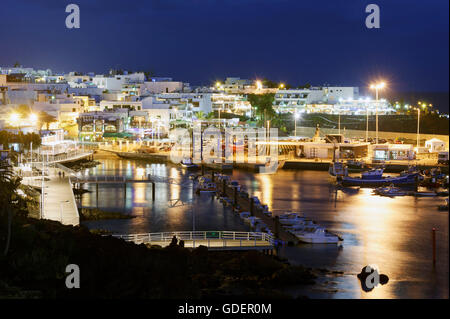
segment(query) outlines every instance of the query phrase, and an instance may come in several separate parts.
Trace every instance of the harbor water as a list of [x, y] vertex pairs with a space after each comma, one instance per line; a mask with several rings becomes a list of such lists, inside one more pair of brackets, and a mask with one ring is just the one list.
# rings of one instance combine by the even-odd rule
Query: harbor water
[[[339, 245], [304, 244], [282, 247], [278, 253], [294, 264], [299, 264], [316, 269], [319, 275], [316, 285], [300, 290], [296, 289], [293, 294], [306, 295], [312, 298], [448, 298], [448, 211], [438, 211], [437, 206], [443, 201], [435, 198], [416, 198], [408, 196], [392, 198], [373, 195], [371, 189], [349, 190], [337, 190], [330, 181], [328, 172], [281, 170], [272, 175], [254, 174], [242, 171], [233, 171], [233, 178], [245, 186], [250, 194], [256, 196], [276, 214], [288, 211], [298, 211], [343, 237], [344, 241]], [[98, 159], [102, 164], [85, 172], [93, 176], [116, 175], [137, 179], [144, 178], [149, 174], [159, 177], [161, 182], [156, 183], [156, 198], [152, 200], [152, 186], [148, 183], [127, 184], [125, 193], [123, 184], [99, 184], [98, 203], [96, 199], [96, 188], [94, 184], [84, 185], [91, 192], [83, 195], [82, 207], [95, 207], [107, 211], [119, 211], [135, 217], [131, 219], [88, 221], [82, 223], [92, 229], [104, 229], [118, 234], [172, 231], [209, 230], [225, 230], [248, 231], [249, 229], [229, 207], [224, 207], [216, 198], [206, 194], [198, 196], [194, 194], [188, 172], [177, 166], [166, 164], [155, 164], [131, 160], [124, 160], [111, 156]], [[377, 265], [380, 272], [389, 276], [389, 282], [368, 292], [364, 292], [356, 275], [367, 265]], [[437, 261], [434, 268], [432, 258], [432, 228], [436, 228], [436, 251]]]

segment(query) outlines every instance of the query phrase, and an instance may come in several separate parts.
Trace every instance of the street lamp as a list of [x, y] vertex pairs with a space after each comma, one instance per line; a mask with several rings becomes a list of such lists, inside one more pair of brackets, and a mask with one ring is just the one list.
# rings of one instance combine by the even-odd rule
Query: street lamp
[[376, 95], [376, 144], [378, 144], [378, 101], [379, 97], [377, 92], [385, 87], [385, 83], [383, 82], [379, 82], [381, 83], [373, 84], [369, 87], [372, 89], [375, 89]]
[[259, 80], [256, 81], [256, 86], [257, 90], [261, 90], [263, 87], [263, 85], [261, 81]]
[[19, 128], [19, 132], [20, 130], [20, 125], [21, 117], [19, 113], [14, 112], [9, 115], [9, 121], [12, 126], [17, 127]]
[[420, 144], [420, 130], [419, 132], [420, 126], [420, 108], [417, 108], [418, 113], [417, 130], [417, 149], [419, 148]]
[[295, 138], [297, 135], [297, 120], [300, 116], [297, 112], [296, 110], [295, 115]]

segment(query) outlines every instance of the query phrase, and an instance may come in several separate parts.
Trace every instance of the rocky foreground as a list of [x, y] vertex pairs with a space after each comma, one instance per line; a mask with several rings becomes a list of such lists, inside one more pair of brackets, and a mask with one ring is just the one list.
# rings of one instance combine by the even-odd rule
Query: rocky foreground
[[[212, 299], [227, 297], [290, 298], [285, 292], [285, 288], [313, 284], [315, 277], [310, 270], [299, 266], [292, 266], [276, 257], [268, 256], [255, 251], [245, 252], [209, 252], [205, 246], [191, 251], [177, 245], [165, 248], [155, 247], [149, 248], [144, 245], [136, 245], [113, 237], [94, 234], [84, 227], [64, 226], [57, 222], [39, 220], [22, 217], [16, 217], [13, 222], [11, 246], [7, 256], [0, 256], [0, 298], [129, 298]], [[65, 269], [68, 264], [77, 264], [80, 268], [80, 289], [67, 289], [65, 285], [66, 275]], [[4, 245], [6, 239], [4, 220], [1, 221], [0, 246]]]

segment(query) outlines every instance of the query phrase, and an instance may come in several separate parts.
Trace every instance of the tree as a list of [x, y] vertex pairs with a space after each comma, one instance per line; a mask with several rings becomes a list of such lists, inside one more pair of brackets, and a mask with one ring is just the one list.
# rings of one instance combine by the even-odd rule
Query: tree
[[49, 114], [44, 111], [40, 111], [38, 115], [38, 120], [40, 124], [39, 127], [42, 127], [42, 124], [46, 124], [46, 129], [49, 130], [49, 126], [51, 124], [49, 123], [56, 122], [56, 118], [53, 116]]
[[267, 120], [271, 120], [276, 114], [273, 108], [274, 95], [272, 92], [267, 94], [248, 94], [247, 99], [252, 106], [252, 108], [256, 108], [256, 114], [260, 123], [260, 124], [264, 124]]
[[7, 220], [6, 224], [7, 232], [5, 248], [3, 254], [5, 257], [9, 250], [11, 238], [11, 228], [13, 216], [14, 204], [18, 201], [19, 197], [16, 192], [21, 183], [21, 178], [16, 176], [13, 171], [12, 167], [9, 163], [5, 161], [0, 161], [0, 190], [1, 216], [2, 220], [6, 216]]
[[279, 84], [266, 78], [262, 81], [263, 85], [264, 86], [268, 88], [278, 88], [279, 86]]
[[195, 114], [197, 118], [197, 119], [201, 120], [205, 119], [205, 113], [203, 111], [199, 111], [195, 113]]

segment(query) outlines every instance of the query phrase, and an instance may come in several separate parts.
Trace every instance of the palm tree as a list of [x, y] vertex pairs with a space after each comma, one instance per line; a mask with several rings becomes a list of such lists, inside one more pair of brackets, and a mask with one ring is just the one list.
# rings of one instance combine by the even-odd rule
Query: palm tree
[[205, 113], [203, 111], [199, 111], [195, 113], [195, 114], [197, 118], [198, 119], [200, 120], [205, 119]]
[[13, 171], [12, 167], [9, 163], [5, 161], [0, 161], [0, 193], [1, 213], [2, 218], [7, 212], [7, 234], [6, 243], [4, 251], [4, 256], [6, 256], [9, 250], [11, 237], [11, 229], [13, 214], [13, 208], [12, 204], [17, 201], [18, 197], [16, 191], [21, 183], [21, 178], [16, 176]]

